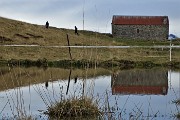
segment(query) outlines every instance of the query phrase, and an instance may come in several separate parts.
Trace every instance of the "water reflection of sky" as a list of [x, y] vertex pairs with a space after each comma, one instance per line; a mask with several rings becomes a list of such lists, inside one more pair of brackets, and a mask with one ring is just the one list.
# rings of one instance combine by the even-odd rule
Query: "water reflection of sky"
[[[108, 95], [108, 99], [110, 106], [114, 106], [114, 108], [119, 110], [116, 113], [122, 117], [124, 119], [129, 119], [129, 117], [135, 117], [139, 119], [146, 119], [148, 115], [152, 119], [163, 119], [161, 120], [169, 119], [173, 119], [172, 116], [179, 112], [180, 108], [171, 102], [174, 100], [180, 99], [180, 72], [168, 71], [168, 91], [167, 95], [152, 95], [154, 94], [149, 95], [135, 94], [137, 95], [132, 94], [126, 95], [120, 94], [116, 95], [112, 95], [111, 86], [111, 76], [100, 76], [95, 78], [91, 78], [86, 80], [80, 79], [75, 83], [74, 79], [71, 79], [69, 88], [68, 92], [68, 96], [78, 96], [82, 95], [83, 87], [82, 87], [84, 83], [85, 87], [85, 93], [89, 95], [92, 94], [100, 99], [100, 106], [105, 106], [106, 96], [106, 92]], [[54, 82], [49, 82], [47, 90], [44, 84], [38, 84], [26, 87], [18, 88], [5, 91], [0, 93], [0, 118], [5, 117], [12, 117], [12, 114], [16, 114], [17, 109], [25, 109], [27, 114], [37, 115], [40, 120], [39, 114], [41, 113], [37, 110], [46, 110], [48, 105], [53, 102], [62, 98], [60, 97], [65, 96], [67, 90], [68, 80], [64, 81], [59, 80]], [[46, 117], [42, 117], [42, 119]]]

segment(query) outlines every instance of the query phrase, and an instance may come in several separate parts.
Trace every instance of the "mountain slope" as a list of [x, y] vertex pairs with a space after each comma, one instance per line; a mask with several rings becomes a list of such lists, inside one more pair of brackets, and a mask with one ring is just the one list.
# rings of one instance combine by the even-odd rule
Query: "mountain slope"
[[67, 45], [67, 33], [69, 36], [71, 46], [72, 45], [114, 45], [114, 43], [108, 39], [113, 39], [105, 35], [88, 31], [79, 31], [79, 36], [74, 34], [74, 30], [70, 30], [61, 28], [50, 27], [49, 29], [46, 29], [45, 26], [32, 24], [27, 23], [19, 21], [9, 19], [0, 17], [0, 26], [1, 24], [0, 31], [0, 44], [27, 44], [46, 45]]

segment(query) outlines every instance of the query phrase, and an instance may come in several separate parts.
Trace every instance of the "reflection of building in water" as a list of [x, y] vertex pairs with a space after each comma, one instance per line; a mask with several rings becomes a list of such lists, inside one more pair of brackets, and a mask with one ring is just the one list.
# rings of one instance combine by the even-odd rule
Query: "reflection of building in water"
[[167, 72], [159, 70], [154, 70], [154, 69], [152, 70], [131, 70], [121, 71], [118, 73], [114, 73], [111, 78], [112, 95], [113, 94], [155, 94], [155, 95], [159, 94], [166, 95], [168, 91], [168, 77]]

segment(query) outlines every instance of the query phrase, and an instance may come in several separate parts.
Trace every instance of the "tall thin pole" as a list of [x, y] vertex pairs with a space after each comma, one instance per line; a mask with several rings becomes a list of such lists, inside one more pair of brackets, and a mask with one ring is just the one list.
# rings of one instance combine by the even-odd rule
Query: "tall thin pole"
[[84, 0], [83, 5], [83, 32], [84, 30], [84, 12], [85, 0]]

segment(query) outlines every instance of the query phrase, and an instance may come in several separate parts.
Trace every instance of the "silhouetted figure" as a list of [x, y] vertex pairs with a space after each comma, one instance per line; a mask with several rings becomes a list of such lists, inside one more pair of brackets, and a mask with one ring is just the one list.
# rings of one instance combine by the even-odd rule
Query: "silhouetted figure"
[[47, 30], [49, 27], [49, 22], [47, 20], [46, 25]]
[[78, 33], [78, 29], [75, 25], [75, 34], [78, 35], [80, 35]]
[[45, 84], [46, 90], [48, 87], [48, 81], [46, 81]]

